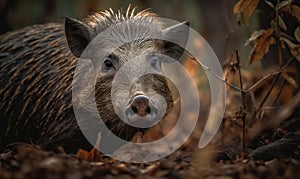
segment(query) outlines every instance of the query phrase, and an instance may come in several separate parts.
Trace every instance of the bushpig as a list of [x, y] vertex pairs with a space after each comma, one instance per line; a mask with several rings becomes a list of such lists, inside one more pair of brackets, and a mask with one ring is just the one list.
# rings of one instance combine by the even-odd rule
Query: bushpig
[[[0, 147], [2, 151], [9, 143], [20, 142], [36, 144], [46, 149], [54, 150], [60, 145], [68, 152], [75, 152], [78, 148], [89, 149], [91, 146], [82, 133], [75, 118], [72, 100], [72, 92], [75, 69], [78, 61], [86, 48], [95, 38], [99, 34], [111, 26], [129, 20], [133, 20], [133, 29], [144, 27], [127, 35], [128, 29], [121, 29], [112, 32], [112, 39], [134, 34], [137, 38], [143, 34], [161, 33], [161, 36], [177, 37], [182, 34], [186, 35], [188, 22], [169, 27], [158, 21], [155, 14], [147, 10], [136, 13], [134, 9], [129, 7], [126, 12], [109, 10], [93, 14], [81, 21], [66, 17], [64, 24], [52, 23], [27, 27], [17, 31], [9, 32], [0, 36]], [[85, 57], [98, 67], [98, 71], [95, 86], [95, 97], [98, 111], [104, 123], [112, 133], [121, 138], [129, 141], [139, 131], [143, 131], [147, 129], [130, 125], [122, 121], [116, 113], [113, 106], [111, 98], [112, 82], [115, 75], [124, 64], [132, 61], [129, 66], [133, 70], [139, 68], [141, 64], [161, 72], [159, 57], [155, 56], [156, 53], [166, 55], [176, 59], [180, 58], [184, 50], [177, 45], [168, 41], [144, 38], [122, 45], [109, 54], [103, 54], [99, 57], [95, 57], [96, 52], [89, 53], [94, 57], [89, 56]], [[155, 103], [156, 99], [152, 99], [154, 94], [161, 94], [166, 102], [166, 114], [172, 109], [173, 99], [166, 78], [157, 74], [147, 74], [137, 80], [130, 89], [126, 111], [127, 118], [133, 122], [155, 117], [160, 109], [159, 103]], [[77, 98], [83, 98], [82, 91], [78, 91]], [[103, 45], [110, 45], [109, 38]], [[87, 129], [90, 124], [86, 124]]]

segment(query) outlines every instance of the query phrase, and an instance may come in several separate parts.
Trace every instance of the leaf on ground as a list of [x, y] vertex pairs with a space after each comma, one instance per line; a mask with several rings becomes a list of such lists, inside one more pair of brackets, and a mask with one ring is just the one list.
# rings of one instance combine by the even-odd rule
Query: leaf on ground
[[103, 157], [101, 153], [95, 148], [94, 148], [89, 152], [85, 150], [81, 149], [80, 149], [77, 151], [76, 156], [77, 159], [81, 159], [91, 162], [99, 162], [103, 161]]
[[256, 42], [251, 52], [250, 57], [249, 64], [252, 64], [253, 61], [260, 61], [269, 50], [269, 46], [275, 43], [275, 40], [273, 36], [272, 35], [274, 30], [273, 29], [269, 29], [267, 30], [263, 30], [253, 33], [257, 33], [255, 34], [253, 34], [249, 40], [252, 41], [256, 40]]
[[300, 27], [297, 27], [294, 32], [294, 35], [297, 41], [300, 42]]
[[102, 135], [100, 131], [98, 134], [97, 140], [94, 147], [93, 148], [89, 153], [88, 151], [81, 149], [79, 149], [76, 154], [76, 158], [78, 159], [82, 159], [86, 160], [90, 162], [98, 162], [103, 161], [103, 156], [101, 152], [99, 150], [100, 142], [102, 138]]
[[292, 76], [285, 72], [281, 74], [283, 75], [283, 76], [289, 84], [296, 88], [298, 88], [298, 85], [296, 81]]
[[300, 61], [300, 46], [299, 44], [295, 44], [288, 39], [286, 38], [281, 38], [281, 39], [288, 47], [290, 51], [291, 55], [299, 61]]
[[291, 5], [287, 5], [282, 8], [283, 11], [290, 14], [292, 16], [296, 19], [299, 24], [300, 22], [300, 7], [296, 6], [298, 5], [293, 5], [289, 4]]
[[256, 7], [259, 1], [260, 0], [240, 0], [234, 7], [233, 12], [238, 15], [238, 23], [242, 22], [245, 26], [248, 26], [249, 22], [248, 22]]

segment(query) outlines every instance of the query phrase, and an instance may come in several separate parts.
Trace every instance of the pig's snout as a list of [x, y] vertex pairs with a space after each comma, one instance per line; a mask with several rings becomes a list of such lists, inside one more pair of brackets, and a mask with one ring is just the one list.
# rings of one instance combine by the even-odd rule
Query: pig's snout
[[133, 98], [129, 103], [126, 109], [125, 113], [128, 120], [131, 124], [137, 127], [146, 128], [151, 127], [155, 121], [157, 121], [158, 114], [158, 110], [156, 106], [152, 104], [148, 96], [147, 96], [143, 94], [138, 94], [140, 95], [135, 95]]
[[151, 113], [151, 109], [149, 105], [149, 98], [147, 96], [143, 95], [139, 95], [135, 97], [134, 98], [131, 104], [130, 105], [131, 108], [134, 113], [141, 117], [144, 117]]

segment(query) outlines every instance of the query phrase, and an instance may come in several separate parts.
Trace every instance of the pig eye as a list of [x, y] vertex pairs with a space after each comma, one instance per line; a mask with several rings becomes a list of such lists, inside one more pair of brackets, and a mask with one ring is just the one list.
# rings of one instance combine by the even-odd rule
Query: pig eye
[[111, 68], [113, 67], [113, 63], [109, 60], [105, 60], [104, 63], [105, 68], [108, 68], [106, 69]]
[[109, 70], [113, 68], [114, 68], [113, 59], [114, 59], [112, 55], [108, 55], [110, 56], [105, 57], [102, 68], [105, 70]]
[[156, 69], [159, 69], [160, 67], [159, 60], [157, 56], [153, 56], [152, 58], [151, 56], [151, 66]]

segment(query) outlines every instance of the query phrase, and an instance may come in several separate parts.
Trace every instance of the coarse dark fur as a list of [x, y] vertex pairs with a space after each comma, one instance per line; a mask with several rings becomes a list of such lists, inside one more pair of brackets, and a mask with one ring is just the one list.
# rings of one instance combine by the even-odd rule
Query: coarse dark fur
[[[68, 46], [72, 49], [72, 44], [68, 43], [65, 36], [65, 29], [63, 24], [55, 23], [36, 25], [12, 32], [7, 33], [0, 36], [0, 120], [0, 151], [4, 149], [7, 145], [13, 142], [21, 142], [37, 144], [47, 149], [55, 149], [59, 146], [63, 147], [69, 152], [74, 152], [79, 148], [85, 148], [87, 149], [91, 147], [80, 130], [74, 115], [72, 100], [72, 84], [74, 73], [78, 58], [73, 55]], [[96, 100], [98, 109], [101, 116], [105, 123], [112, 132], [123, 139], [130, 140], [139, 129], [126, 124], [118, 118], [113, 109], [110, 98], [111, 84], [113, 76], [100, 76], [97, 78], [96, 89]], [[147, 11], [136, 13], [130, 7], [124, 15], [120, 12], [105, 11], [101, 13], [97, 13], [87, 18], [85, 22], [96, 34], [100, 33], [111, 25], [130, 19], [145, 19], [149, 22], [149, 26], [154, 26], [161, 28], [160, 24], [152, 19], [155, 15]], [[151, 75], [140, 80], [144, 91], [153, 91], [158, 92], [164, 96], [167, 102], [169, 111], [172, 106], [172, 97], [165, 78], [158, 75]], [[133, 48], [121, 49], [116, 54], [122, 59], [124, 63], [132, 58], [127, 55], [128, 51], [133, 49], [137, 53], [151, 47], [152, 50], [162, 51], [168, 51], [154, 43], [144, 47], [142, 43]]]
[[0, 150], [3, 150], [7, 144], [14, 142], [23, 142], [37, 144], [50, 149], [54, 148], [60, 145], [71, 149], [71, 145], [78, 145], [85, 141], [77, 125], [74, 115], [72, 105], [72, 81], [77, 59], [70, 52], [64, 37], [64, 28], [62, 24], [47, 24], [45, 25], [37, 25], [25, 28], [21, 30], [5, 34], [0, 37], [0, 66], [1, 70], [0, 77]]

